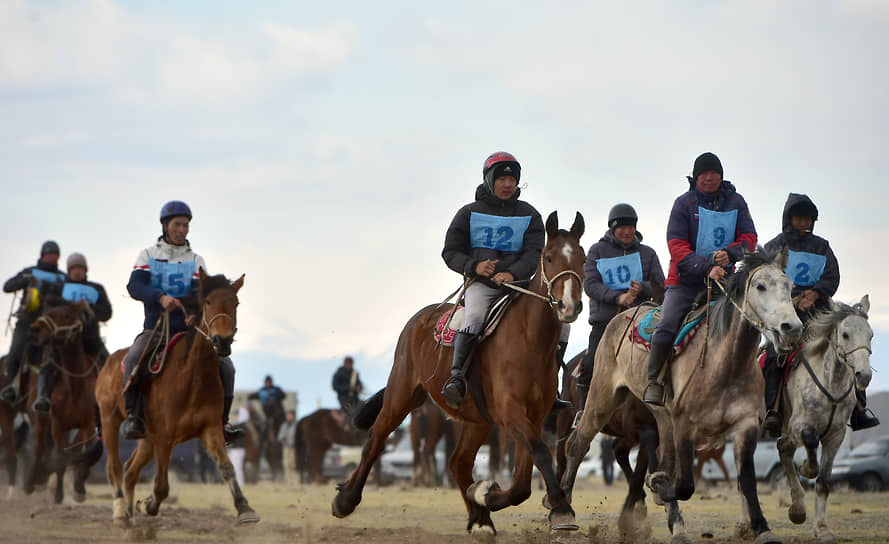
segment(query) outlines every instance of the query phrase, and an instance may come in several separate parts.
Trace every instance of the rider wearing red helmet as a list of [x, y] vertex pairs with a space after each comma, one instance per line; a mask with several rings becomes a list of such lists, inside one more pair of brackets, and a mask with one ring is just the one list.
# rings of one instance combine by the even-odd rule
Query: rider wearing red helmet
[[471, 353], [483, 326], [486, 310], [501, 293], [501, 285], [506, 282], [529, 280], [536, 270], [545, 241], [545, 229], [540, 215], [529, 203], [517, 199], [521, 192], [517, 185], [521, 175], [521, 166], [514, 156], [505, 152], [497, 152], [486, 158], [483, 168], [483, 183], [476, 188], [475, 201], [464, 206], [457, 212], [447, 231], [442, 256], [448, 267], [465, 278], [474, 280], [464, 292], [465, 310], [463, 323], [455, 338], [451, 375], [441, 392], [448, 405], [455, 409], [461, 404], [466, 392], [465, 373]]
[[[206, 271], [204, 259], [193, 251], [187, 239], [192, 214], [188, 205], [181, 201], [171, 201], [163, 205], [160, 214], [162, 233], [155, 244], [141, 251], [134, 266], [127, 287], [131, 297], [144, 303], [145, 316], [143, 330], [135, 339], [125, 359], [125, 381], [129, 377], [151, 338], [153, 329], [164, 311], [169, 311], [170, 334], [174, 334], [188, 329], [186, 322], [186, 309], [181, 299], [187, 296], [196, 301], [199, 287], [199, 269]], [[233, 398], [234, 380], [234, 368], [230, 357], [220, 357], [220, 374], [224, 391], [224, 405], [223, 416], [225, 439], [228, 444], [234, 441], [244, 432], [228, 426], [228, 417]], [[127, 416], [123, 429], [125, 438], [136, 439], [145, 437], [145, 425], [139, 416], [140, 388], [135, 383], [125, 391], [125, 404]]]

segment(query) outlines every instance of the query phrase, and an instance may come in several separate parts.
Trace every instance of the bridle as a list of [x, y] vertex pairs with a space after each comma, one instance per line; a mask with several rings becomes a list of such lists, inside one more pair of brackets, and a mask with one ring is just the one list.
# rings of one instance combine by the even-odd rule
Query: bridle
[[49, 330], [50, 334], [53, 339], [60, 340], [64, 343], [70, 342], [78, 335], [82, 333], [83, 327], [83, 322], [79, 319], [75, 320], [71, 325], [59, 326], [52, 318], [47, 315], [42, 315], [35, 320], [35, 323], [43, 323]]
[[521, 293], [533, 296], [546, 302], [551, 308], [562, 304], [562, 299], [556, 300], [552, 294], [552, 288], [557, 279], [565, 275], [573, 275], [578, 281], [581, 286], [583, 285], [583, 279], [575, 272], [569, 268], [559, 272], [550, 279], [547, 277], [544, 266], [543, 253], [541, 251], [540, 262], [538, 268], [540, 275], [541, 281], [547, 290], [546, 296], [540, 294], [530, 290], [522, 288], [516, 285], [517, 282], [503, 283], [503, 285]]
[[[763, 333], [770, 331], [780, 336], [781, 332], [772, 327], [766, 327], [763, 320], [759, 314], [755, 307], [751, 306], [748, 301], [748, 295], [751, 283], [754, 276], [760, 269], [768, 267], [773, 265], [768, 264], [764, 264], [753, 269], [748, 275], [745, 285], [742, 307], [730, 296], [720, 280], [713, 280], [732, 304], [751, 325], [758, 330]], [[747, 313], [748, 307], [753, 314], [752, 316]]]
[[234, 335], [237, 331], [235, 324], [235, 319], [225, 312], [219, 312], [215, 314], [208, 320], [205, 313], [202, 316], [201, 326], [205, 327], [206, 332], [199, 326], [194, 329], [212, 343], [212, 339], [209, 335], [210, 329], [213, 323], [220, 318], [226, 318], [231, 321], [233, 328], [232, 334]]

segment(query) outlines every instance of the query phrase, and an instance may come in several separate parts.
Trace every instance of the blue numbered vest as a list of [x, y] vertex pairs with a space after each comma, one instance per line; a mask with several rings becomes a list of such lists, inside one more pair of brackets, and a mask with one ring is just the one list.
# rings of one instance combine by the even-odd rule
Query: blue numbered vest
[[785, 273], [791, 278], [795, 285], [805, 287], [810, 287], [816, 284], [820, 279], [824, 272], [827, 259], [826, 255], [820, 255], [807, 252], [800, 252], [789, 250], [788, 255], [788, 261]]
[[47, 283], [55, 284], [60, 282], [64, 280], [64, 276], [60, 273], [51, 272], [39, 269], [40, 268], [33, 268], [30, 272], [32, 276], [38, 280], [40, 284]]
[[486, 248], [500, 251], [513, 252], [520, 252], [523, 247], [524, 235], [530, 224], [531, 216], [507, 217], [472, 212], [470, 218], [470, 225], [471, 247], [476, 248]]
[[632, 281], [642, 282], [643, 278], [643, 274], [640, 254], [638, 252], [618, 257], [598, 259], [596, 263], [597, 268], [602, 278], [602, 282], [610, 288], [616, 290], [628, 290]]
[[65, 283], [62, 292], [62, 297], [66, 300], [73, 302], [77, 302], [81, 300], [85, 300], [91, 305], [95, 305], [99, 298], [99, 291], [94, 287], [86, 284], [74, 283]]
[[735, 241], [735, 233], [738, 214], [738, 210], [723, 212], [713, 211], [699, 206], [698, 211], [699, 216], [698, 231], [696, 242], [695, 253], [702, 256], [708, 256], [715, 251], [723, 249]]
[[149, 259], [149, 264], [152, 286], [163, 291], [166, 295], [178, 298], [186, 295], [190, 291], [192, 278], [195, 272], [195, 262], [191, 261], [180, 263], [172, 263]]

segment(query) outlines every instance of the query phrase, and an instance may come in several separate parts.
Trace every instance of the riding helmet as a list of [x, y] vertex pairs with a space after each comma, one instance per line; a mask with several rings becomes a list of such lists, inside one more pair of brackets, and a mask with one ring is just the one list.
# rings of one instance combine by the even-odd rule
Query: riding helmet
[[493, 194], [494, 188], [494, 180], [501, 176], [508, 175], [512, 175], [518, 183], [521, 173], [521, 166], [515, 157], [511, 153], [500, 151], [492, 154], [486, 158], [483, 168], [483, 178], [486, 189]]
[[184, 216], [191, 220], [192, 218], [192, 213], [189, 206], [184, 201], [172, 200], [163, 205], [160, 212], [160, 221], [163, 225], [172, 218], [178, 216]]
[[60, 254], [60, 248], [56, 241], [48, 240], [42, 244], [41, 251], [40, 253], [41, 257], [46, 254]]
[[628, 225], [636, 226], [638, 219], [636, 212], [631, 205], [624, 203], [618, 203], [611, 208], [608, 218], [608, 226], [612, 231], [619, 226]]

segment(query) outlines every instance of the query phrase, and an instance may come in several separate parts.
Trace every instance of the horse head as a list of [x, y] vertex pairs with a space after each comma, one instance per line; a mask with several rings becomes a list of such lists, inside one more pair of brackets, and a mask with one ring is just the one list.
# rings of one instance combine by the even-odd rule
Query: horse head
[[239, 303], [237, 293], [243, 285], [245, 274], [232, 283], [224, 275], [209, 276], [201, 269], [199, 269], [201, 321], [198, 328], [212, 344], [218, 356], [228, 356], [231, 352], [231, 347], [237, 328], [237, 318], [236, 311]]
[[44, 313], [30, 325], [29, 332], [30, 341], [36, 345], [44, 345], [52, 343], [67, 343], [79, 337], [83, 330], [84, 322], [92, 312], [86, 300], [81, 300], [76, 303], [72, 303], [59, 298], [51, 304], [45, 305]]
[[837, 357], [838, 361], [848, 365], [854, 373], [856, 387], [860, 390], [864, 390], [870, 383], [872, 376], [872, 372], [870, 364], [871, 346], [873, 332], [868, 322], [869, 298], [866, 294], [859, 303], [852, 306], [832, 302], [831, 306], [832, 312], [841, 312], [844, 316], [836, 325], [833, 339], [836, 345]]
[[556, 315], [561, 322], [568, 323], [575, 321], [582, 309], [584, 251], [579, 241], [584, 231], [584, 219], [578, 211], [570, 231], [559, 230], [557, 212], [553, 211], [548, 217], [546, 223], [547, 242], [541, 254], [541, 260], [538, 274], [556, 310]]
[[735, 292], [729, 295], [734, 299], [742, 295], [742, 310], [746, 318], [782, 353], [790, 352], [802, 336], [803, 325], [796, 313], [791, 296], [792, 281], [784, 272], [787, 263], [788, 253], [786, 247], [775, 256], [767, 254], [761, 247], [751, 253], [745, 253], [743, 267], [735, 279]]

